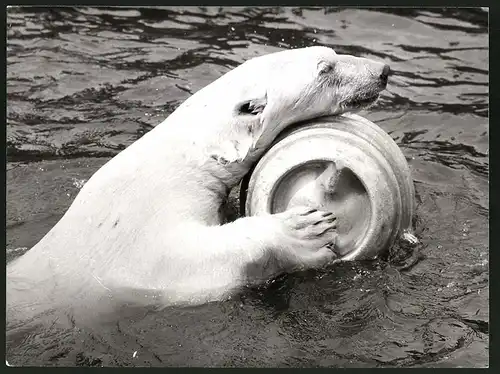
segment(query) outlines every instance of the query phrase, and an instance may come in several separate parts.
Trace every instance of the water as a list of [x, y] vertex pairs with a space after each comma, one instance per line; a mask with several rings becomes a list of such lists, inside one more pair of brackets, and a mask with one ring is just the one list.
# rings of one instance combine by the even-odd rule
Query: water
[[100, 328], [41, 329], [8, 333], [8, 363], [18, 365], [224, 366], [437, 367], [483, 367], [488, 365], [489, 296], [488, 229], [488, 12], [479, 8], [457, 9], [220, 8], [13, 8], [8, 9], [7, 76], [7, 257], [9, 261], [35, 244], [63, 214], [82, 185], [103, 163], [154, 127], [191, 94], [250, 57], [284, 49], [319, 44], [333, 47], [336, 51], [380, 60], [390, 64], [393, 72], [388, 87], [375, 107], [362, 114], [390, 133], [409, 160], [415, 182], [418, 206], [415, 230], [425, 246], [417, 253], [401, 249], [392, 251], [387, 261], [345, 263], [328, 269], [283, 276], [265, 286], [247, 290], [227, 301], [190, 308], [168, 308], [162, 311], [128, 310]]

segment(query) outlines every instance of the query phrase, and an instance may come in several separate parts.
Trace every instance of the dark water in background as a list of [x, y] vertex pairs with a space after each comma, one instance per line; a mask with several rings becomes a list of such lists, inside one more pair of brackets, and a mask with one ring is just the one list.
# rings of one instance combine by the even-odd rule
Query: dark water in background
[[174, 8], [111, 9], [83, 8], [76, 9], [8, 8], [7, 79], [7, 258], [12, 259], [36, 243], [60, 218], [82, 185], [101, 165], [163, 120], [191, 94], [250, 57], [283, 49], [320, 44], [333, 47], [336, 51], [380, 60], [390, 64], [393, 72], [387, 89], [375, 107], [361, 114], [380, 125], [397, 141], [411, 164], [417, 195], [417, 232], [425, 245], [415, 266], [400, 270], [397, 259], [390, 262], [345, 263], [322, 271], [287, 275], [260, 289], [250, 289], [228, 301], [183, 309], [169, 308], [161, 312], [135, 311], [96, 331], [82, 329], [33, 331], [22, 337], [8, 337], [8, 359], [11, 364], [59, 365], [234, 366], [386, 366], [484, 367], [488, 365], [489, 295], [488, 270], [488, 13], [480, 9], [442, 9], [232, 8]]

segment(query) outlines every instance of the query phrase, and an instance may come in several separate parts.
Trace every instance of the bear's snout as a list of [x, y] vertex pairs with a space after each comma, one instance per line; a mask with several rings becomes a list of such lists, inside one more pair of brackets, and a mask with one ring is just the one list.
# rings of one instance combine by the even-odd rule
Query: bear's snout
[[383, 65], [382, 71], [380, 75], [380, 81], [382, 88], [386, 88], [388, 80], [388, 77], [390, 73], [390, 66], [386, 64]]

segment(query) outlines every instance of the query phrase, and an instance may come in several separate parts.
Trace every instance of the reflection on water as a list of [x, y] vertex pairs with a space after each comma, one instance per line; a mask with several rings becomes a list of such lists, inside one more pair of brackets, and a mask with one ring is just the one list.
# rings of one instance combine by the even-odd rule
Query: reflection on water
[[335, 51], [380, 60], [391, 65], [390, 83], [375, 107], [361, 114], [383, 127], [398, 143], [410, 162], [417, 192], [417, 231], [425, 245], [416, 264], [410, 267], [398, 266], [404, 251], [395, 251], [391, 261], [341, 264], [321, 272], [308, 272], [280, 277], [264, 287], [248, 290], [229, 301], [182, 309], [169, 308], [161, 312], [135, 311], [96, 331], [78, 329], [10, 332], [8, 356], [10, 364], [76, 365], [229, 366], [357, 366], [488, 366], [488, 137], [488, 10], [478, 8], [414, 9], [276, 8], [216, 8], [212, 7], [138, 8], [10, 8], [7, 17], [7, 193], [7, 257], [12, 259], [37, 242], [60, 218], [82, 184], [97, 168], [163, 120], [187, 97], [246, 59], [269, 52], [318, 44], [334, 47]]

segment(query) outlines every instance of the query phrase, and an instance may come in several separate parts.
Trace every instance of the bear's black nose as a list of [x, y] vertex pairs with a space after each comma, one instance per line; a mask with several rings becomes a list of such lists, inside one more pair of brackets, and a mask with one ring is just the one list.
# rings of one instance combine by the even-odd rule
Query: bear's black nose
[[387, 85], [388, 77], [390, 73], [390, 66], [386, 64], [383, 68], [380, 76], [381, 82], [384, 87]]

